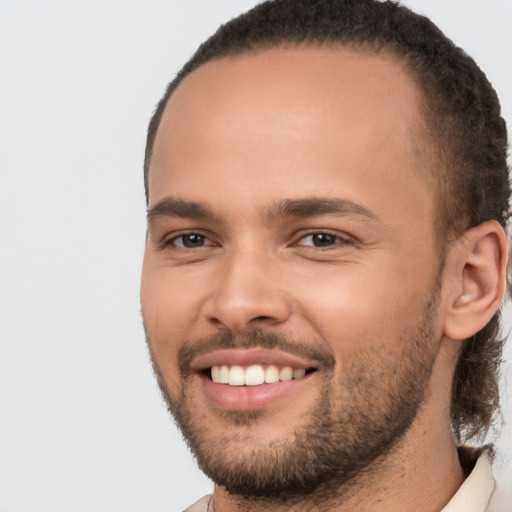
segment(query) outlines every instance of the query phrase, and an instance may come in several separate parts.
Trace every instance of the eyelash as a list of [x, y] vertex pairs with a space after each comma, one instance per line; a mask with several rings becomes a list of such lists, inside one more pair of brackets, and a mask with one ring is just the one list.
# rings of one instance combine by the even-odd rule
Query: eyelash
[[[167, 248], [177, 248], [183, 250], [194, 250], [198, 248], [207, 247], [217, 245], [213, 242], [212, 242], [208, 236], [202, 233], [194, 231], [189, 231], [191, 232], [186, 232], [176, 235], [171, 238], [163, 241], [163, 246]], [[183, 245], [179, 245], [175, 242], [181, 239], [183, 243], [183, 240], [187, 237], [197, 237], [201, 239], [203, 243], [200, 245], [188, 247], [184, 244]], [[211, 243], [204, 244], [205, 241], [209, 241]]]
[[[312, 231], [302, 234], [296, 243], [294, 243], [295, 246], [304, 247], [310, 247], [314, 249], [320, 249], [327, 250], [332, 249], [337, 247], [335, 246], [345, 246], [351, 243], [350, 237], [345, 236], [341, 236], [340, 234], [332, 232], [328, 230], [315, 230], [317, 231]], [[314, 245], [314, 243], [305, 245], [299, 243], [310, 237], [312, 238], [316, 236], [325, 236], [330, 237], [332, 241], [328, 245], [323, 247]]]

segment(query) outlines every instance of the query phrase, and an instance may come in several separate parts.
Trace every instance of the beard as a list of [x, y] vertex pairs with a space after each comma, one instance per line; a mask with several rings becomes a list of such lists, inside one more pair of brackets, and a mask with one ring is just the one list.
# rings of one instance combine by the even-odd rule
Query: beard
[[[392, 347], [361, 345], [343, 368], [341, 375], [335, 375], [336, 362], [333, 354], [316, 340], [299, 340], [263, 330], [234, 334], [228, 331], [185, 344], [178, 353], [178, 366], [182, 385], [171, 393], [148, 343], [155, 373], [164, 399], [176, 422], [203, 472], [231, 495], [250, 500], [292, 504], [307, 497], [321, 503], [332, 499], [357, 481], [357, 477], [378, 468], [379, 464], [404, 436], [419, 412], [429, 383], [441, 336], [437, 328], [437, 312], [439, 300], [439, 286], [428, 299], [414, 327], [406, 329]], [[214, 350], [234, 348], [244, 349], [255, 348], [277, 349], [320, 362], [316, 377], [320, 379], [320, 392], [313, 406], [304, 416], [304, 421], [293, 428], [292, 434], [280, 441], [268, 441], [250, 431], [265, 421], [265, 411], [215, 411], [229, 424], [224, 434], [212, 435], [208, 428], [208, 420], [192, 391], [192, 382], [196, 376], [190, 369], [190, 362], [197, 356]]]

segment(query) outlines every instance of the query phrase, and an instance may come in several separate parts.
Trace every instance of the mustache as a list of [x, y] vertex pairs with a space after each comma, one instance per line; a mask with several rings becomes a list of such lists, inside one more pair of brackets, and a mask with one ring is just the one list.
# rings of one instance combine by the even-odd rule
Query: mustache
[[193, 360], [198, 357], [214, 351], [225, 349], [243, 349], [260, 348], [268, 350], [279, 350], [306, 359], [313, 360], [317, 363], [320, 370], [329, 370], [334, 368], [335, 360], [332, 352], [315, 340], [298, 339], [279, 333], [265, 331], [261, 329], [254, 330], [237, 333], [230, 331], [222, 331], [210, 336], [185, 343], [179, 350], [177, 359], [179, 371], [182, 376], [190, 375], [191, 371], [190, 366]]

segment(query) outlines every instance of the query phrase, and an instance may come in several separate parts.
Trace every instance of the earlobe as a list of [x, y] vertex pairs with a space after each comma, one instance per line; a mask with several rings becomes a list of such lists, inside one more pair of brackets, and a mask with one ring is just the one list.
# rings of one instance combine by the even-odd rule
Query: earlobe
[[445, 264], [445, 275], [449, 275], [449, 291], [445, 318], [444, 333], [449, 338], [461, 340], [468, 338], [480, 330], [487, 324], [499, 307], [504, 295], [506, 287], [506, 273], [508, 258], [508, 246], [506, 233], [497, 221], [489, 221], [468, 230], [449, 249]]

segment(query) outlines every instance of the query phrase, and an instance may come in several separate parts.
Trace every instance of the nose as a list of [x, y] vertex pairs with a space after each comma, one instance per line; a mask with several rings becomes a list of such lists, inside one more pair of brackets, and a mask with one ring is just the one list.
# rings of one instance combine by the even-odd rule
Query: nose
[[215, 284], [210, 295], [204, 304], [203, 313], [208, 322], [218, 329], [228, 329], [234, 332], [282, 324], [290, 317], [291, 309], [287, 295], [283, 288], [276, 262], [269, 261], [254, 254], [249, 255], [245, 254], [236, 256], [222, 262], [222, 269], [215, 277]]

